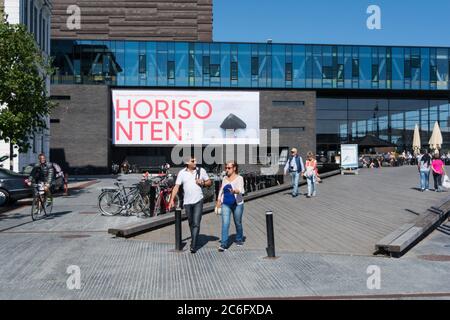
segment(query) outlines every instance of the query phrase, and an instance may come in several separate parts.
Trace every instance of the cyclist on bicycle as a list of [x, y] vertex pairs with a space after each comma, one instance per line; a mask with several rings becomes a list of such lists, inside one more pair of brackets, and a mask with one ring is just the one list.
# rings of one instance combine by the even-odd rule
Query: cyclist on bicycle
[[[33, 184], [43, 184], [45, 193], [48, 195], [50, 194], [50, 189], [54, 175], [54, 171], [52, 163], [46, 161], [45, 155], [41, 153], [38, 157], [39, 161], [33, 168], [28, 179], [28, 185], [30, 186]], [[47, 197], [48, 201], [51, 201], [51, 197]]]

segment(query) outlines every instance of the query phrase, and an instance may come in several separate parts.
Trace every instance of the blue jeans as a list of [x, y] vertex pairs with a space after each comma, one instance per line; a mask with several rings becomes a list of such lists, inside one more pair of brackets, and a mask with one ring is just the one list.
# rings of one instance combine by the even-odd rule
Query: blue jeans
[[225, 205], [227, 204], [222, 204], [222, 232], [221, 245], [224, 249], [228, 247], [229, 230], [230, 224], [230, 217], [233, 213], [234, 222], [236, 229], [236, 242], [243, 242], [243, 233], [242, 218], [243, 214], [244, 206], [243, 204], [237, 205], [235, 204], [231, 206]]
[[430, 171], [422, 171], [421, 169], [420, 174], [420, 184], [421, 190], [429, 189], [429, 181]]
[[299, 176], [301, 175], [297, 172], [292, 172], [290, 173], [291, 177], [291, 182], [293, 189], [292, 195], [295, 196], [299, 195], [298, 194]]
[[201, 220], [203, 212], [203, 200], [200, 200], [200, 201], [194, 204], [190, 204], [184, 205], [185, 211], [188, 219], [191, 235], [191, 249], [197, 250], [197, 240], [199, 235], [200, 229]]
[[317, 191], [316, 182], [316, 176], [314, 175], [310, 177], [306, 177], [308, 188], [308, 196], [315, 196]]

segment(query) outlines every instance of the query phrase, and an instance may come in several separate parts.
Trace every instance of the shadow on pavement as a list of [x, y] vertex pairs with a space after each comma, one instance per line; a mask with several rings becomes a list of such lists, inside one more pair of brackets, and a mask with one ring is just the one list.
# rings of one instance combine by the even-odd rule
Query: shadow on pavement
[[[34, 222], [31, 217], [31, 211], [30, 214], [23, 214], [22, 217], [23, 218], [27, 216], [29, 216], [29, 221], [12, 226], [8, 227], [4, 229], [0, 229], [0, 233], [3, 232], [8, 231], [21, 226], [29, 224]], [[41, 219], [39, 220], [53, 220], [53, 219], [61, 217], [67, 214], [73, 212], [71, 211], [64, 211], [60, 212], [52, 213], [51, 215]]]

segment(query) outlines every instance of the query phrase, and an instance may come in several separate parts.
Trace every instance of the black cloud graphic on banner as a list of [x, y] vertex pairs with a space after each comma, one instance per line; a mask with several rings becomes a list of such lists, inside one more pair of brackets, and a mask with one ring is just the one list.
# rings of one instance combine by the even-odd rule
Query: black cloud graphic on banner
[[231, 114], [227, 116], [220, 126], [220, 128], [227, 130], [230, 129], [236, 130], [237, 129], [245, 129], [247, 126], [245, 122], [234, 114]]

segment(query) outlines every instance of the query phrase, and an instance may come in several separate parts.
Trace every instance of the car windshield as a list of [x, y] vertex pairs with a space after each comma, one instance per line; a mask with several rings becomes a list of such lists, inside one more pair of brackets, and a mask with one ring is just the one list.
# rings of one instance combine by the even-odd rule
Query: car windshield
[[25, 174], [29, 175], [29, 173], [30, 175], [33, 168], [33, 166], [29, 165], [30, 166], [26, 166], [23, 171], [22, 173]]

